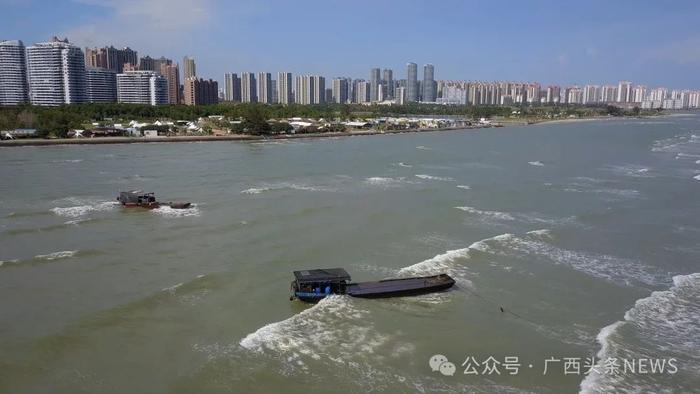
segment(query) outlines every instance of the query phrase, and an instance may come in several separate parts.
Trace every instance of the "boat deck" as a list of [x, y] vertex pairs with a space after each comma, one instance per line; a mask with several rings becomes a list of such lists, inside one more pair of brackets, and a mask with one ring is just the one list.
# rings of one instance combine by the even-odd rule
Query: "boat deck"
[[436, 275], [438, 276], [415, 278], [389, 279], [379, 281], [355, 283], [349, 284], [346, 289], [346, 293], [351, 296], [360, 297], [386, 297], [400, 295], [420, 294], [435, 291], [445, 290], [455, 284], [453, 279], [447, 275]]

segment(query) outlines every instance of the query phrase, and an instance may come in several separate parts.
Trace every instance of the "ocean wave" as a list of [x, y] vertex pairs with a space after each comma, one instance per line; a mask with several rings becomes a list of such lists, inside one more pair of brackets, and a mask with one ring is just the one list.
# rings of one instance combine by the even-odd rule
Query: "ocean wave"
[[643, 287], [665, 285], [669, 280], [669, 274], [634, 260], [599, 254], [568, 250], [557, 247], [546, 241], [552, 238], [551, 233], [544, 230], [528, 232], [524, 237], [519, 237], [513, 234], [505, 234], [483, 242], [479, 250], [499, 255], [520, 257], [527, 256], [536, 256], [543, 257], [559, 265], [566, 266], [590, 276], [621, 285], [627, 286], [642, 285]]
[[[601, 329], [597, 337], [601, 347], [596, 356], [598, 361], [597, 367], [602, 373], [589, 373], [580, 384], [580, 393], [617, 392], [652, 392], [667, 391], [671, 382], [675, 392], [690, 392], [698, 387], [689, 386], [700, 377], [700, 353], [696, 352], [700, 345], [700, 327], [697, 323], [697, 317], [700, 313], [700, 273], [673, 276], [673, 284], [667, 291], [655, 291], [648, 297], [637, 300], [632, 308], [625, 313], [623, 321], [616, 322]], [[605, 360], [609, 358], [634, 359], [641, 357], [651, 357], [661, 359], [675, 358], [678, 368], [691, 375], [692, 379], [678, 379], [672, 374], [603, 374]]]
[[421, 150], [430, 150], [432, 149], [425, 146], [421, 146], [423, 145], [419, 146], [416, 146], [416, 149]]
[[193, 204], [190, 208], [184, 209], [176, 209], [169, 206], [162, 206], [158, 208], [150, 210], [151, 212], [166, 217], [170, 218], [191, 217], [199, 217], [201, 214], [199, 209], [197, 205]]
[[79, 163], [84, 161], [84, 159], [61, 159], [57, 160], [53, 160], [52, 163]]
[[700, 181], [700, 174], [699, 174], [695, 176], [694, 175], [693, 179]]
[[34, 256], [34, 259], [41, 260], [53, 261], [54, 260], [74, 257], [78, 252], [77, 250], [70, 250], [68, 251], [63, 251], [53, 252], [48, 254], [38, 255]]
[[249, 188], [241, 191], [240, 194], [248, 194], [252, 195], [259, 194], [266, 192], [280, 190], [288, 189], [302, 191], [325, 192], [333, 192], [338, 190], [330, 187], [321, 186], [317, 186], [300, 183], [283, 182], [283, 183], [268, 184]]
[[434, 176], [423, 174], [416, 174], [415, 176], [418, 178], [425, 180], [445, 181], [454, 181], [454, 179], [450, 177], [444, 177]]
[[516, 219], [514, 216], [508, 213], [498, 211], [482, 210], [477, 209], [473, 207], [465, 206], [457, 206], [455, 208], [473, 215], [482, 216], [499, 220], [511, 221]]
[[613, 165], [604, 167], [604, 169], [618, 175], [631, 177], [646, 178], [654, 176], [650, 172], [649, 168], [645, 166], [632, 164], [628, 164], [624, 165]]
[[99, 212], [112, 210], [118, 206], [118, 202], [114, 201], [85, 202], [86, 200], [73, 200], [76, 201], [81, 201], [82, 205], [67, 207], [55, 207], [50, 210], [55, 214], [61, 216], [75, 218], [87, 215], [92, 212]]
[[359, 308], [350, 297], [333, 295], [325, 298], [315, 305], [284, 320], [266, 325], [240, 340], [239, 345], [246, 350], [258, 353], [271, 353], [281, 358], [286, 365], [308, 372], [307, 363], [312, 360], [342, 362], [347, 359], [349, 354], [380, 358], [379, 348], [387, 342], [388, 337], [377, 332], [368, 316], [370, 311]]
[[470, 190], [471, 188], [470, 186], [466, 185], [457, 185], [456, 187], [460, 189], [466, 190]]
[[412, 168], [413, 166], [414, 165], [410, 165], [403, 162], [400, 162], [396, 164], [399, 165], [397, 166], [408, 168]]
[[543, 167], [544, 165], [545, 164], [540, 161], [529, 161], [528, 164], [532, 166], [534, 166]]
[[404, 177], [395, 177], [397, 178], [389, 177], [369, 177], [364, 180], [365, 184], [373, 186], [377, 186], [385, 188], [389, 188], [398, 187], [407, 184], [412, 184], [417, 183], [409, 180]]

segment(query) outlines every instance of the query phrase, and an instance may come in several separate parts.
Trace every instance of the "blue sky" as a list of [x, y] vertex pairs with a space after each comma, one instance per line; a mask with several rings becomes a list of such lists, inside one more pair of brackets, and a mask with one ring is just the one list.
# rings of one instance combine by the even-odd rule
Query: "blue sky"
[[79, 46], [129, 45], [141, 55], [164, 56], [180, 61], [185, 54], [196, 57], [198, 75], [222, 80], [224, 72], [261, 71], [323, 74], [327, 77], [344, 76], [368, 78], [370, 67], [393, 68], [396, 78], [405, 78], [405, 62], [434, 63], [437, 79], [509, 80], [564, 84], [614, 83], [622, 79], [654, 86], [700, 89], [700, 1], [515, 1], [401, 1], [327, 0], [323, 1], [221, 0], [0, 0], [0, 39], [21, 39], [27, 44], [45, 40], [54, 35], [66, 36]]

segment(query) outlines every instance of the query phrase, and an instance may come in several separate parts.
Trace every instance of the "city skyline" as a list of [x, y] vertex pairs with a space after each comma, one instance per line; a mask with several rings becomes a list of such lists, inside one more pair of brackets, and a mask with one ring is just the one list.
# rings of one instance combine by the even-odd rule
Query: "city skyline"
[[[700, 5], [689, 1], [676, 2], [673, 8], [654, 3], [608, 3], [564, 4], [540, 1], [526, 4], [510, 4], [506, 7], [485, 3], [442, 2], [438, 4], [423, 2], [408, 4], [390, 1], [372, 5], [372, 12], [363, 13], [362, 28], [354, 28], [354, 13], [332, 13], [324, 2], [308, 1], [302, 4], [268, 1], [240, 1], [233, 5], [217, 0], [206, 0], [194, 3], [178, 0], [77, 0], [59, 1], [47, 7], [36, 1], [5, 1], [0, 19], [0, 38], [21, 39], [27, 44], [44, 41], [52, 35], [64, 36], [80, 47], [129, 46], [152, 56], [182, 59], [185, 54], [198, 59], [198, 74], [223, 82], [223, 75], [234, 70], [266, 70], [273, 73], [282, 70], [296, 74], [367, 77], [366, 69], [375, 64], [394, 70], [402, 70], [406, 60], [421, 66], [428, 63], [439, 65], [441, 79], [538, 81], [543, 84], [615, 83], [620, 80], [632, 80], [652, 86], [700, 89], [700, 76], [695, 71], [700, 65], [700, 29], [693, 20], [700, 10]], [[314, 47], [324, 50], [304, 50], [303, 43], [313, 36]], [[303, 16], [315, 21], [308, 25], [290, 23]], [[291, 22], [275, 24], [273, 16]], [[641, 34], [649, 29], [654, 34]]]

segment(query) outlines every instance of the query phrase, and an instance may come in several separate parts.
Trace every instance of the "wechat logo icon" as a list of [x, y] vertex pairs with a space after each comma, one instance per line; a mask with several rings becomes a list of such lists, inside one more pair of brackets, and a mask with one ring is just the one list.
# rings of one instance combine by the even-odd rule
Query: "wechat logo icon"
[[449, 362], [446, 356], [438, 354], [431, 356], [428, 363], [430, 367], [433, 372], [439, 371], [442, 375], [447, 376], [453, 376], [456, 370], [456, 367], [453, 363]]

